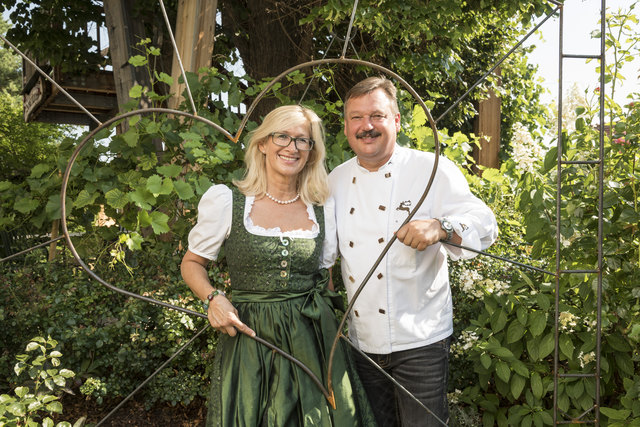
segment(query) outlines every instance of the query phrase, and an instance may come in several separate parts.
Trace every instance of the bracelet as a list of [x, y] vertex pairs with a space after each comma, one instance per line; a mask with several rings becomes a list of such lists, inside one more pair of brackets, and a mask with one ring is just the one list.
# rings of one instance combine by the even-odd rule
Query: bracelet
[[208, 311], [209, 305], [212, 300], [217, 296], [219, 295], [226, 296], [225, 292], [221, 290], [215, 289], [207, 296], [205, 301], [202, 304], [205, 311]]

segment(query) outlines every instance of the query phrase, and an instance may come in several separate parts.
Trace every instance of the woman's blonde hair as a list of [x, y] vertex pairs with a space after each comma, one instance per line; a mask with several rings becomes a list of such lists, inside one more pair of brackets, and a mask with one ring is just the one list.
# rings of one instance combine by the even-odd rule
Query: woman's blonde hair
[[301, 125], [309, 126], [310, 136], [314, 141], [313, 147], [309, 154], [307, 162], [297, 178], [297, 188], [301, 198], [305, 202], [319, 205], [324, 203], [329, 195], [328, 179], [325, 164], [324, 130], [321, 119], [310, 109], [297, 105], [280, 106], [266, 115], [261, 125], [250, 133], [244, 160], [246, 167], [245, 175], [242, 180], [234, 180], [234, 183], [244, 195], [259, 197], [263, 196], [267, 190], [267, 181], [265, 156], [259, 149], [260, 143], [267, 143], [272, 132], [281, 132], [287, 129]]

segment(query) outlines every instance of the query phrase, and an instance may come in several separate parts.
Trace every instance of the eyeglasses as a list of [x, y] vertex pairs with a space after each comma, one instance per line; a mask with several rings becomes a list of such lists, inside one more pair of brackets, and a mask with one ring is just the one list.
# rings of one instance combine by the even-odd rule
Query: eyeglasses
[[357, 123], [361, 123], [367, 116], [371, 122], [381, 122], [387, 119], [387, 115], [376, 113], [377, 114], [365, 115], [354, 115], [349, 117], [348, 119], [350, 122]]
[[283, 133], [278, 132], [274, 132], [269, 135], [273, 138], [272, 139], [275, 144], [282, 147], [286, 147], [290, 145], [291, 141], [294, 141], [295, 148], [301, 151], [309, 151], [313, 148], [314, 142], [311, 138], [297, 137], [293, 137]]

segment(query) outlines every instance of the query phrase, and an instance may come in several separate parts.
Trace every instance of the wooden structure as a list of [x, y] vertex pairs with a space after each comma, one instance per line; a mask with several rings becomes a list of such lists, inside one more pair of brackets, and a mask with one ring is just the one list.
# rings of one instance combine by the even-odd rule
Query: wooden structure
[[[499, 160], [501, 124], [501, 101], [494, 91], [490, 90], [488, 98], [480, 102], [478, 106], [478, 115], [476, 119], [474, 133], [480, 137], [480, 147], [473, 146], [473, 156], [477, 165], [496, 169], [500, 167]], [[481, 176], [481, 170], [474, 166], [474, 171]], [[500, 73], [499, 67], [495, 72], [499, 77]]]
[[[179, 0], [177, 13], [176, 34], [176, 42], [185, 72], [196, 72], [202, 67], [211, 67], [215, 35], [215, 25], [217, 5], [217, 0]], [[170, 92], [174, 95], [169, 99], [169, 108], [176, 109], [183, 100], [181, 95], [185, 88], [185, 84], [178, 83], [181, 73], [177, 56], [174, 55], [171, 74], [174, 82]]]
[[[50, 123], [95, 126], [95, 122], [55, 86], [43, 76], [29, 63], [23, 60], [23, 104], [24, 118], [26, 122], [36, 121]], [[113, 73], [109, 71], [101, 71], [80, 75], [64, 75], [58, 67], [53, 68], [45, 64], [37, 65], [47, 73], [75, 99], [99, 120], [104, 121], [114, 116], [117, 111], [117, 100], [114, 82]]]

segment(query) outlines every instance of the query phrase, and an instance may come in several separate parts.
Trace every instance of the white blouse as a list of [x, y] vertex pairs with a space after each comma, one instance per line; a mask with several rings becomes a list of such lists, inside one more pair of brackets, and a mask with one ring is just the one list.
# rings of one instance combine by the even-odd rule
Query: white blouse
[[[221, 247], [231, 231], [233, 198], [231, 189], [225, 185], [219, 184], [209, 188], [202, 197], [198, 206], [198, 217], [197, 222], [190, 232], [188, 238], [188, 247], [191, 252], [210, 260], [216, 260]], [[267, 229], [253, 224], [250, 215], [255, 198], [254, 196], [246, 196], [243, 217], [244, 226], [249, 233], [264, 236], [313, 239], [319, 234], [319, 226], [312, 204], [306, 204], [308, 217], [313, 223], [312, 229], [307, 230], [301, 229], [282, 232], [279, 228], [271, 228]], [[337, 241], [333, 198], [329, 198], [323, 207], [325, 220], [325, 236], [322, 253], [319, 262], [320, 268], [328, 268], [333, 265], [337, 255]]]

